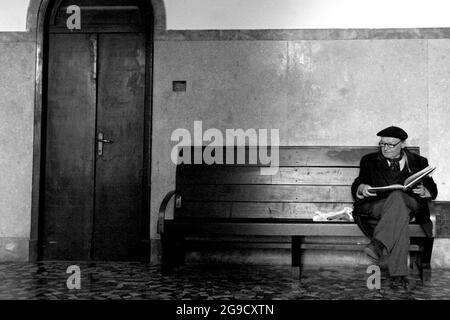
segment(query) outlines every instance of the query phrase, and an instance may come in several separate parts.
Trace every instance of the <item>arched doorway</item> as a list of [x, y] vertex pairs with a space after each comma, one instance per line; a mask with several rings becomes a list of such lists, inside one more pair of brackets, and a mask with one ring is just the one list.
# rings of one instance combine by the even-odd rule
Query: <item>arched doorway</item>
[[[38, 235], [38, 258], [46, 260], [149, 260], [149, 186], [151, 95], [153, 17], [151, 8], [145, 0], [58, 0], [48, 2], [44, 24], [43, 65], [39, 195]], [[81, 30], [69, 30], [66, 23], [71, 14], [67, 12], [67, 7], [77, 5], [81, 10]]]

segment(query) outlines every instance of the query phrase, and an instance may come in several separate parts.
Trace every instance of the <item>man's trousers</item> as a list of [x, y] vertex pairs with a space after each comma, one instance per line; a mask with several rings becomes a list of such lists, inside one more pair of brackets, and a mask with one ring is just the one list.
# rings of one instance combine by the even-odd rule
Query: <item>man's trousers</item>
[[360, 211], [369, 214], [371, 218], [379, 220], [374, 230], [374, 238], [380, 241], [386, 247], [388, 255], [388, 268], [390, 276], [404, 276], [408, 275], [408, 269], [407, 262], [410, 242], [409, 241], [409, 224], [410, 220], [419, 207], [417, 200], [404, 192], [400, 191], [392, 191], [387, 198], [378, 200], [370, 203], [366, 203], [361, 206]]

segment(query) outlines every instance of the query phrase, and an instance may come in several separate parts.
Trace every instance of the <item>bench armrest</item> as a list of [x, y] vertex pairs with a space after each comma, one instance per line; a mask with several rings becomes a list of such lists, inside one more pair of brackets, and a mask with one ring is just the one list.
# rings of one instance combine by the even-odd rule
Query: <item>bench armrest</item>
[[432, 231], [433, 237], [436, 237], [436, 211], [432, 200], [429, 204], [430, 214], [430, 219], [432, 223]]
[[158, 221], [157, 230], [158, 234], [163, 234], [164, 232], [164, 226], [165, 214], [167, 206], [172, 197], [176, 194], [176, 191], [174, 190], [167, 193], [162, 202], [159, 209]]

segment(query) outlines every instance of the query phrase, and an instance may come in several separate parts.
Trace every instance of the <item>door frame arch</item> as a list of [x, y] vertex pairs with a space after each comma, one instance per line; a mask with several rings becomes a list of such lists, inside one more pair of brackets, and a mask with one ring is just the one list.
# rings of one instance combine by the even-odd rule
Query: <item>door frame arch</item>
[[[36, 37], [35, 70], [35, 86], [34, 109], [33, 148], [33, 156], [31, 202], [30, 236], [28, 261], [36, 261], [39, 257], [39, 240], [41, 228], [40, 221], [41, 212], [42, 208], [40, 200], [43, 192], [41, 171], [44, 164], [42, 161], [45, 152], [42, 148], [43, 113], [44, 85], [45, 72], [44, 68], [46, 59], [45, 50], [47, 44], [45, 40], [46, 25], [45, 25], [47, 17], [58, 0], [45, 0], [35, 1], [31, 0], [27, 14], [27, 28], [31, 34], [35, 32]], [[151, 143], [152, 121], [153, 65], [153, 46], [155, 34], [166, 31], [166, 16], [163, 0], [144, 0], [147, 7], [147, 12], [153, 19], [147, 26], [146, 34], [148, 34], [147, 41], [151, 42], [147, 48], [146, 97], [145, 105], [146, 121], [145, 141], [148, 148], [146, 156], [144, 169], [146, 179], [146, 207], [148, 215], [148, 233], [150, 236], [150, 193], [151, 157], [152, 147]], [[148, 249], [149, 247], [148, 257], [150, 257], [150, 237]]]

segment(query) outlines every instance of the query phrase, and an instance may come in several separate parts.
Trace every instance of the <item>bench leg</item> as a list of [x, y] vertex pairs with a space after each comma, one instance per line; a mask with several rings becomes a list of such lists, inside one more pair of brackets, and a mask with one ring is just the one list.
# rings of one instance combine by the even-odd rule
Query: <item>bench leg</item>
[[423, 282], [430, 281], [431, 279], [431, 266], [430, 266], [432, 251], [434, 240], [434, 238], [414, 238], [412, 243], [419, 245], [421, 252], [410, 252], [410, 266], [413, 270], [418, 271], [420, 278]]
[[[410, 252], [410, 269], [412, 270], [413, 274], [418, 274], [421, 280], [423, 277], [422, 256], [422, 251], [413, 251], [415, 252]], [[419, 249], [422, 250], [422, 248]]]
[[295, 279], [301, 280], [302, 274], [302, 252], [301, 245], [303, 238], [304, 237], [298, 236], [294, 236], [292, 237], [291, 246], [291, 267], [292, 277]]
[[431, 265], [430, 267], [432, 252], [434, 242], [434, 238], [424, 238], [423, 241], [424, 249], [422, 259], [422, 280], [425, 281], [430, 281], [431, 279]]
[[174, 262], [176, 266], [180, 266], [185, 264], [185, 254], [186, 250], [185, 243], [185, 237], [183, 234], [179, 234], [175, 237], [174, 252]]
[[161, 271], [163, 275], [169, 275], [173, 273], [174, 269], [174, 265], [175, 259], [174, 260], [175, 245], [175, 241], [172, 237], [167, 234], [162, 234], [161, 236], [162, 254], [162, 260]]

